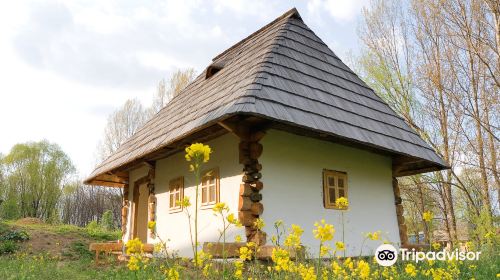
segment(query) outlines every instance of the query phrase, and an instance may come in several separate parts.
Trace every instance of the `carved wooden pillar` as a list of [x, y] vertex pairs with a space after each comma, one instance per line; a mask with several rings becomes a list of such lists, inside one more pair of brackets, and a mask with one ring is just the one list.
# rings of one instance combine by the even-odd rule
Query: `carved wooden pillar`
[[266, 241], [266, 233], [258, 230], [255, 226], [255, 222], [260, 215], [262, 215], [264, 209], [263, 205], [260, 201], [262, 200], [262, 194], [258, 192], [263, 189], [263, 184], [260, 180], [262, 176], [260, 172], [263, 166], [257, 161], [263, 151], [263, 146], [259, 142], [265, 134], [262, 132], [257, 132], [255, 133], [251, 133], [248, 138], [241, 138], [239, 146], [239, 162], [244, 165], [243, 172], [242, 183], [240, 184], [239, 211], [239, 219], [245, 228], [247, 240], [254, 242], [258, 245], [264, 245]]
[[123, 190], [122, 209], [122, 214], [121, 212], [122, 218], [121, 223], [122, 237], [122, 241], [127, 231], [127, 227], [129, 210], [129, 183], [125, 184]]
[[[154, 182], [155, 174], [155, 169], [150, 169], [149, 174], [148, 172], [149, 180], [148, 187], [149, 191], [148, 202], [148, 221], [156, 221], [156, 206], [157, 202], [155, 194], [155, 186]], [[154, 230], [149, 230], [150, 237], [153, 238], [155, 237], [155, 233]]]
[[401, 246], [406, 246], [408, 243], [407, 228], [405, 224], [405, 220], [403, 215], [404, 213], [401, 196], [400, 195], [400, 191], [397, 178], [393, 176], [392, 183], [393, 191], [395, 199], [395, 203], [397, 219], [399, 231], [399, 234], [401, 242]]

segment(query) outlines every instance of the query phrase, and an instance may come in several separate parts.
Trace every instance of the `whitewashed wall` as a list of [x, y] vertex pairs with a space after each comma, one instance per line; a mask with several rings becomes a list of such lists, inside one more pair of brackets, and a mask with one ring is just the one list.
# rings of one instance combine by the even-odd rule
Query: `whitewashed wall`
[[[262, 156], [259, 160], [263, 167], [262, 171], [264, 186], [262, 191], [264, 208], [263, 218], [266, 223], [265, 231], [271, 236], [275, 231], [273, 225], [275, 221], [281, 219], [289, 226], [293, 223], [302, 226], [305, 230], [303, 236], [303, 243], [310, 248], [313, 253], [317, 254], [319, 241], [315, 240], [312, 232], [314, 222], [324, 218], [328, 223], [334, 224], [336, 231], [334, 241], [341, 241], [340, 211], [331, 209], [324, 209], [323, 202], [322, 169], [328, 169], [347, 172], [348, 176], [348, 196], [350, 205], [345, 217], [345, 239], [348, 250], [347, 255], [359, 255], [364, 233], [372, 231], [381, 230], [385, 238], [393, 242], [399, 242], [399, 236], [392, 187], [391, 159], [377, 154], [341, 145], [299, 136], [271, 129], [262, 140], [264, 151]], [[363, 254], [371, 254], [380, 243], [372, 241], [366, 243]]]
[[[189, 172], [189, 166], [184, 157], [185, 152], [180, 152], [172, 156], [156, 162], [155, 182], [155, 188], [157, 200], [157, 229], [158, 233], [163, 240], [171, 239], [167, 245], [172, 249], [177, 251], [182, 256], [192, 256], [192, 252], [189, 233], [189, 226], [186, 215], [182, 212], [169, 213], [169, 198], [168, 185], [170, 180], [184, 175], [184, 185], [185, 183], [184, 195], [190, 197], [191, 201], [193, 205], [190, 210], [194, 218], [194, 206], [195, 192], [194, 183], [195, 179], [193, 173]], [[204, 167], [205, 170], [218, 167], [220, 176], [220, 201], [227, 203], [231, 211], [237, 218], [237, 213], [239, 189], [241, 181], [242, 167], [238, 161], [238, 144], [239, 140], [233, 135], [227, 134], [207, 143], [213, 150], [210, 160]], [[222, 222], [219, 217], [215, 217], [211, 207], [199, 210], [199, 240], [200, 244], [209, 241], [217, 241], [219, 236], [219, 231], [222, 227]], [[239, 234], [244, 238], [244, 228], [237, 229], [233, 227], [228, 233], [227, 240], [230, 242], [234, 241], [234, 235]], [[149, 238], [148, 243], [154, 243], [158, 240], [152, 240]]]
[[[392, 189], [391, 158], [341, 145], [300, 136], [280, 131], [270, 130], [262, 141], [264, 151], [261, 159], [264, 188], [261, 192], [263, 196], [265, 228], [269, 238], [274, 232], [273, 222], [282, 219], [288, 227], [293, 223], [301, 225], [305, 230], [303, 237], [303, 244], [311, 248], [312, 253], [317, 254], [318, 241], [313, 238], [313, 223], [323, 218], [329, 223], [335, 224], [336, 232], [334, 241], [341, 240], [340, 211], [323, 208], [322, 169], [328, 169], [348, 172], [349, 196], [350, 206], [345, 216], [345, 239], [349, 255], [359, 256], [362, 239], [365, 233], [378, 230], [382, 230], [384, 238], [392, 242], [399, 242], [399, 237]], [[183, 212], [170, 213], [168, 208], [169, 204], [168, 184], [171, 179], [181, 176], [185, 179], [185, 196], [189, 196], [194, 205], [194, 178], [184, 158], [184, 152], [180, 152], [168, 158], [157, 161], [155, 182], [157, 201], [157, 229], [162, 240], [170, 239], [169, 247], [183, 256], [192, 256], [187, 218]], [[238, 162], [238, 140], [235, 136], [228, 134], [207, 143], [214, 149], [206, 170], [218, 166], [220, 174], [220, 199], [229, 205], [231, 211], [237, 215], [238, 197], [242, 166]], [[217, 240], [221, 222], [214, 217], [211, 209], [204, 209], [199, 212], [200, 243]], [[131, 188], [129, 198], [132, 202], [133, 182], [147, 174], [147, 168], [141, 168], [131, 172], [130, 176]], [[381, 242], [367, 241], [362, 254], [370, 254]], [[227, 241], [233, 241], [236, 234], [245, 236], [243, 228], [230, 230]], [[131, 230], [130, 217], [127, 229]], [[149, 238], [148, 243], [158, 242]]]

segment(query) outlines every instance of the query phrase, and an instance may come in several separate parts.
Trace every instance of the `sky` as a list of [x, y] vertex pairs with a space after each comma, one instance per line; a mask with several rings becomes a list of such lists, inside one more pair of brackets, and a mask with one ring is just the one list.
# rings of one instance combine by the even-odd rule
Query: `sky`
[[70, 157], [82, 178], [88, 175], [96, 165], [96, 148], [102, 136], [107, 117], [128, 99], [137, 98], [147, 107], [151, 104], [158, 82], [178, 69], [193, 68], [200, 74], [213, 57], [290, 9], [296, 7], [307, 25], [344, 61], [349, 52], [358, 53], [357, 27], [360, 21], [362, 7], [368, 4], [368, 0], [254, 1], [225, 0], [203, 1], [171, 1], [133, 0], [111, 1], [98, 0], [74, 1], [22, 1], [1, 1], [0, 6], [0, 153], [7, 154], [14, 144], [45, 139], [60, 146]]

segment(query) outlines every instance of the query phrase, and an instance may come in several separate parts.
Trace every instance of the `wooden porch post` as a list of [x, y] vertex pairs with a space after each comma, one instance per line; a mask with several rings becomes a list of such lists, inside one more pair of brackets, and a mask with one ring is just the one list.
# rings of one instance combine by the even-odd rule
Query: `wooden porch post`
[[404, 211], [400, 194], [400, 189], [398, 183], [397, 177], [393, 177], [392, 179], [392, 183], [393, 191], [395, 199], [395, 203], [399, 233], [402, 248], [408, 245], [407, 226], [406, 228], [405, 222], [404, 215], [403, 217]]
[[[154, 167], [152, 168], [151, 168], [148, 174], [149, 178], [148, 188], [149, 190], [148, 205], [148, 220], [149, 222], [154, 221], [156, 221], [156, 202], [157, 202], [155, 194], [155, 182], [154, 184], [155, 176], [155, 171]], [[149, 230], [148, 228], [150, 237], [153, 238], [155, 237], [155, 231], [153, 230]]]
[[124, 186], [123, 190], [122, 209], [122, 214], [121, 212], [122, 218], [121, 224], [122, 236], [122, 241], [127, 231], [127, 227], [129, 210], [129, 185], [127, 182]]

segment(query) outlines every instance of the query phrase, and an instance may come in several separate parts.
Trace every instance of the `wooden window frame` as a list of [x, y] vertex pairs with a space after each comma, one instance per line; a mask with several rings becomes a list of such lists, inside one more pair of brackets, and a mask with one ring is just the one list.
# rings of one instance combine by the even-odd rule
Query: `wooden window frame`
[[345, 210], [350, 207], [340, 209], [340, 208], [336, 206], [334, 202], [332, 204], [331, 202], [329, 189], [332, 188], [328, 184], [328, 177], [335, 177], [335, 184], [334, 188], [335, 196], [335, 201], [339, 196], [339, 192], [338, 181], [341, 177], [344, 181], [344, 187], [343, 185], [344, 193], [344, 197], [348, 199], [348, 178], [346, 172], [331, 170], [323, 169], [323, 201], [325, 209]]
[[[202, 172], [201, 180], [200, 195], [200, 201], [201, 209], [212, 209], [212, 206], [220, 202], [220, 182], [219, 169], [217, 168], [213, 168]], [[210, 191], [211, 190], [207, 189], [207, 197], [208, 201], [204, 203], [203, 200], [203, 189], [209, 187], [204, 187], [203, 185], [204, 179], [208, 176], [206, 175], [210, 173], [212, 173], [215, 178], [215, 201], [209, 201]]]
[[173, 201], [174, 207], [171, 207], [170, 205], [172, 197], [172, 190], [174, 185], [180, 182], [180, 186], [178, 191], [175, 192], [174, 193], [174, 197], [177, 192], [179, 193], [179, 200], [183, 201], [184, 195], [184, 177], [180, 176], [169, 181], [169, 212], [172, 213], [179, 212], [183, 209], [182, 205], [176, 205], [177, 201]]

